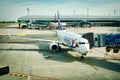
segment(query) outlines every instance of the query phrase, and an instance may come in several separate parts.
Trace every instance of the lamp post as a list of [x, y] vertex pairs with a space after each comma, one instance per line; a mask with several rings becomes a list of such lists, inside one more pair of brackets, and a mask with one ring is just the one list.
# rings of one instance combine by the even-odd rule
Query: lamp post
[[116, 16], [116, 10], [114, 10], [114, 16]]
[[27, 16], [29, 20], [29, 15], [30, 9], [29, 8], [25, 9], [27, 10]]
[[87, 8], [87, 20], [89, 17], [89, 8]]
[[75, 12], [76, 14], [76, 10], [73, 10], [74, 15], [76, 15]]

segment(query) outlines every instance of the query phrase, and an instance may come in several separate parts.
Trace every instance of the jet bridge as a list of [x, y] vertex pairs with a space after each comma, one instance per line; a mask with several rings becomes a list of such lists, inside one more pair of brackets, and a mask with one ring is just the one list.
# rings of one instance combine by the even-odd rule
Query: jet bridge
[[92, 33], [87, 33], [82, 36], [84, 38], [88, 39], [88, 40], [90, 44], [90, 49], [94, 47], [106, 47], [106, 52], [110, 52], [113, 48], [113, 52], [116, 53], [118, 53], [120, 49], [120, 34], [95, 34], [91, 32]]

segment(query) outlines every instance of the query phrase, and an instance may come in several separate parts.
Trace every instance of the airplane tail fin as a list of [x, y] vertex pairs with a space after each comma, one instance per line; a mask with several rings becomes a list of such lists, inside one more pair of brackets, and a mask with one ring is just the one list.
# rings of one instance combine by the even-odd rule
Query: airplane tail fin
[[56, 29], [60, 30], [63, 30], [61, 25], [60, 22], [59, 12], [57, 10], [57, 14], [58, 22], [58, 28]]

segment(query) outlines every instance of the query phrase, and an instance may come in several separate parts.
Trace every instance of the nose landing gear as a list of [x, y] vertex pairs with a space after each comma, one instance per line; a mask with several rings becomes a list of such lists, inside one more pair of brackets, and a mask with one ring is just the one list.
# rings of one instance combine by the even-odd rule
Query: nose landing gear
[[80, 60], [84, 60], [84, 55], [85, 55], [87, 54], [82, 54], [80, 58], [82, 59]]
[[81, 60], [84, 60], [84, 55], [81, 55], [80, 59], [81, 57]]

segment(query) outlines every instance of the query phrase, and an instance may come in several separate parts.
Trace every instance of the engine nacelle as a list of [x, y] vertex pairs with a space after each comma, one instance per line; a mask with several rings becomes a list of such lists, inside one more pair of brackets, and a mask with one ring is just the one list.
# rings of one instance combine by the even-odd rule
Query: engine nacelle
[[59, 45], [55, 43], [51, 43], [53, 44], [50, 44], [50, 50], [53, 51], [58, 51], [59, 49]]

